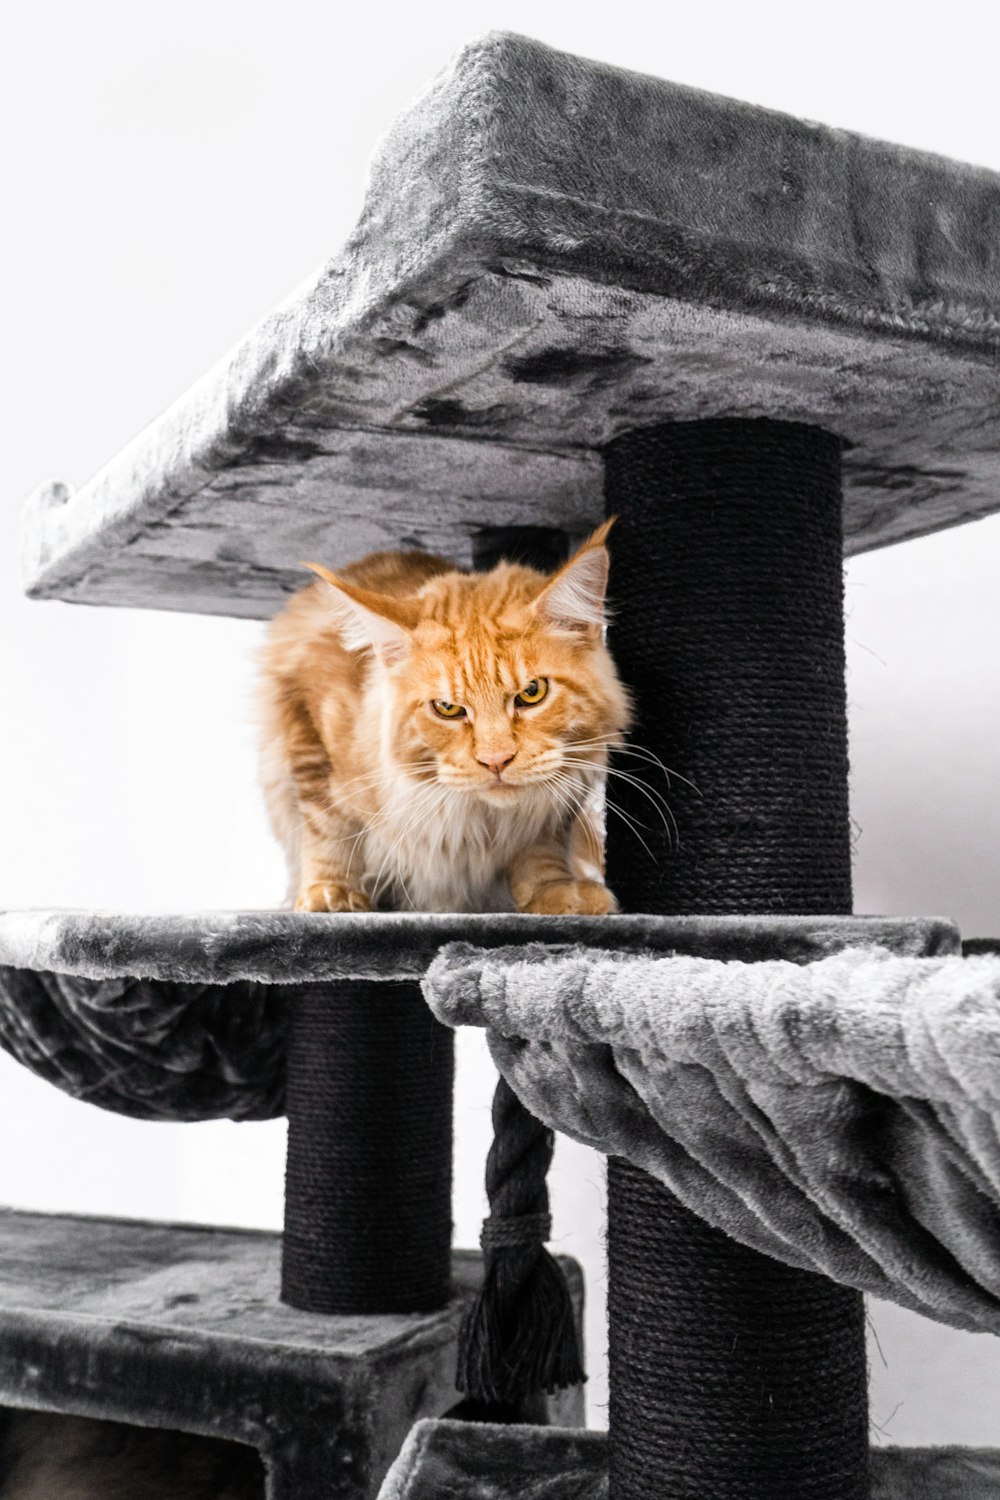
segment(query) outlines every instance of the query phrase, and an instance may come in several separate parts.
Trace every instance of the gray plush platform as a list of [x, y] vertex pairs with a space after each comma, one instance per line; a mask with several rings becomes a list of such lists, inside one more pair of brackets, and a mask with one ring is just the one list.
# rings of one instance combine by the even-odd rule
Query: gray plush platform
[[[453, 1384], [458, 1324], [481, 1274], [480, 1255], [461, 1251], [453, 1256], [454, 1298], [441, 1313], [348, 1318], [304, 1314], [278, 1301], [280, 1236], [268, 1233], [0, 1211], [0, 1406], [42, 1409], [229, 1438], [260, 1450], [268, 1469], [268, 1500], [369, 1500], [416, 1419], [446, 1411], [461, 1399]], [[572, 1390], [552, 1404], [554, 1420], [581, 1421], [581, 1393]], [[562, 1259], [579, 1312], [583, 1280], [574, 1262]]]
[[379, 142], [359, 226], [337, 257], [77, 494], [56, 483], [33, 496], [25, 524], [25, 573], [34, 597], [266, 617], [303, 580], [303, 557], [336, 565], [378, 547], [419, 544], [468, 564], [483, 533], [532, 523], [579, 535], [602, 513], [601, 446], [622, 431], [666, 419], [761, 416], [820, 424], [846, 440], [846, 547], [859, 551], [984, 515], [1000, 506], [1000, 265], [995, 254], [1000, 178], [984, 170], [852, 135], [555, 51], [525, 38], [494, 31], [466, 45]]
[[485, 947], [520, 942], [574, 943], [640, 953], [681, 952], [739, 959], [793, 958], [800, 963], [858, 942], [891, 942], [907, 952], [955, 951], [959, 939], [952, 925], [935, 919], [892, 921], [875, 918], [723, 918], [471, 916], [389, 914], [335, 915], [256, 912], [153, 916], [105, 913], [28, 911], [0, 914], [0, 1046], [40, 1076], [77, 1098], [128, 1115], [155, 1120], [262, 1119], [283, 1114], [289, 986], [357, 979], [415, 979], [423, 975], [443, 944], [466, 937]]
[[[454, 1422], [426, 1420], [416, 1425], [380, 1491], [379, 1500], [608, 1500], [607, 1439], [604, 1433], [516, 1427], [469, 1426]], [[929, 1449], [881, 1448], [872, 1449], [872, 1500], [1000, 1500], [1000, 1450], [951, 1448]]]
[[459, 940], [482, 947], [541, 942], [614, 948], [630, 952], [678, 953], [748, 961], [781, 957], [803, 962], [854, 944], [890, 942], [897, 952], [932, 953], [958, 952], [959, 938], [954, 924], [942, 918], [711, 916], [614, 915], [609, 917], [414, 913], [310, 914], [268, 910], [151, 915], [65, 909], [0, 912], [0, 965], [99, 979], [133, 976], [208, 984], [248, 981], [271, 984], [317, 982], [341, 979], [420, 979], [443, 944]]

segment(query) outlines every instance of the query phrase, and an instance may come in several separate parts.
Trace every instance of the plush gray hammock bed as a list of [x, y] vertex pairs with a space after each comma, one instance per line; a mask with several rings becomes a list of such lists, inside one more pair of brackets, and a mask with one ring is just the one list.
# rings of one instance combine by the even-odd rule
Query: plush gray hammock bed
[[1000, 1330], [1000, 955], [958, 956], [955, 930], [944, 922], [837, 918], [552, 918], [403, 915], [325, 917], [276, 912], [149, 917], [73, 912], [0, 914], [0, 1045], [49, 1082], [107, 1109], [151, 1119], [264, 1119], [283, 1113], [289, 985], [421, 976], [430, 1007], [445, 1024], [486, 1026], [494, 1061], [520, 1098], [545, 1124], [650, 1171], [707, 1221], [764, 1253], [964, 1328]]
[[486, 1026], [493, 1060], [524, 1103], [547, 1124], [610, 1155], [625, 1157], [665, 1183], [687, 1206], [734, 1238], [773, 1257], [966, 1329], [1000, 1330], [1000, 956], [913, 958], [873, 946], [844, 951], [801, 966], [781, 959], [748, 964], [688, 956], [662, 957], [534, 946], [485, 952], [460, 942], [445, 949], [430, 967], [423, 991], [441, 1021]]

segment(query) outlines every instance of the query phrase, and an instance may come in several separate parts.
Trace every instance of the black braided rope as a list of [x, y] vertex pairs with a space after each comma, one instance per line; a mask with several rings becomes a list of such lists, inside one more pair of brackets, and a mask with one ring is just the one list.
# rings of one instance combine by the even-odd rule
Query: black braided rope
[[288, 1145], [281, 1296], [289, 1304], [313, 1312], [349, 1314], [430, 1311], [446, 1303], [450, 1289], [453, 1033], [432, 1018], [416, 982], [354, 982], [302, 987], [293, 1001], [287, 1058]]
[[[551, 1233], [546, 1177], [554, 1146], [553, 1134], [526, 1110], [503, 1079], [499, 1080], [493, 1102], [494, 1139], [487, 1159], [486, 1186], [491, 1211], [480, 1236], [485, 1258], [483, 1285], [461, 1329], [456, 1384], [467, 1396], [460, 1413], [468, 1419], [494, 1421], [545, 1421], [544, 1393], [578, 1384], [585, 1379], [569, 1289], [559, 1264], [544, 1247]], [[565, 559], [568, 540], [565, 533], [547, 527], [482, 528], [473, 539], [474, 567], [484, 571], [504, 560], [526, 564], [544, 572], [554, 570]]]
[[[624, 909], [664, 913], [845, 913], [851, 910], [843, 628], [839, 443], [824, 431], [769, 420], [667, 424], [622, 436], [605, 450], [607, 507], [619, 519], [611, 538], [614, 621], [609, 640], [621, 674], [636, 694], [639, 720], [632, 735], [688, 781], [674, 780], [667, 794], [678, 827], [675, 840], [631, 784], [611, 778], [608, 826], [608, 878]], [[659, 1184], [623, 1160], [609, 1164], [610, 1461], [611, 1500], [861, 1500], [868, 1492], [866, 1373], [862, 1298], [857, 1293], [765, 1259], [704, 1225]], [[638, 822], [648, 854], [627, 824]], [[636, 762], [623, 757], [620, 767], [635, 775]]]
[[[494, 1136], [487, 1159], [486, 1184], [491, 1216], [484, 1222], [482, 1238], [485, 1260], [483, 1285], [460, 1333], [457, 1387], [484, 1407], [515, 1408], [524, 1398], [578, 1384], [584, 1379], [571, 1299], [562, 1270], [543, 1244], [551, 1232], [546, 1178], [554, 1147], [554, 1134], [527, 1110], [502, 1078], [494, 1094], [492, 1115]], [[482, 1411], [496, 1421], [499, 1412]]]

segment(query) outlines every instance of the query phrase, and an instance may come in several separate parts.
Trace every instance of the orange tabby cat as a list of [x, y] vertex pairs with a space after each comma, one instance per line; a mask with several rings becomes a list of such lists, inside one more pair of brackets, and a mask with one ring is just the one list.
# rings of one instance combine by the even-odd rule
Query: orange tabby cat
[[628, 700], [603, 640], [608, 521], [553, 576], [504, 562], [487, 573], [463, 573], [443, 559], [419, 552], [375, 553], [335, 573], [309, 563], [320, 579], [296, 594], [272, 623], [264, 653], [262, 778], [273, 826], [288, 855], [295, 909], [302, 911], [365, 911], [378, 904], [396, 909], [601, 914], [617, 909], [603, 878], [600, 796], [609, 748], [618, 743], [629, 714]]

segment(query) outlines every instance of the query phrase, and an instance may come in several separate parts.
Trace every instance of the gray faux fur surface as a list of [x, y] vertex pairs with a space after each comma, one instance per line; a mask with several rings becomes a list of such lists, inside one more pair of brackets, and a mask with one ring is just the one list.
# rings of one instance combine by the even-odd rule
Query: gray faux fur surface
[[855, 948], [800, 966], [779, 960], [754, 964], [527, 947], [486, 952], [458, 943], [437, 957], [423, 984], [434, 1013], [448, 1025], [485, 1025], [494, 1061], [529, 1109], [545, 1123], [610, 1155], [623, 1156], [663, 1181], [692, 1210], [736, 1239], [771, 1256], [965, 1329], [1000, 1332], [1000, 956], [903, 958], [879, 948]]
[[66, 484], [45, 485], [31, 500], [23, 533], [26, 583], [35, 597], [267, 617], [304, 578], [298, 560], [314, 556], [333, 566], [377, 548], [418, 544], [467, 564], [480, 530], [537, 523], [581, 535], [603, 514], [601, 447], [623, 431], [664, 420], [764, 416], [819, 425], [845, 438], [845, 545], [857, 552], [992, 512], [1000, 494], [1000, 273], [994, 251], [1000, 177], [985, 170], [850, 134], [554, 50], [529, 38], [491, 31], [466, 44], [379, 141], [358, 226], [340, 253], [74, 496]]
[[950, 923], [929, 919], [888, 921], [875, 918], [721, 918], [469, 916], [391, 914], [337, 915], [256, 912], [153, 916], [106, 913], [29, 911], [0, 913], [0, 1045], [29, 1069], [74, 1097], [129, 1116], [154, 1120], [263, 1119], [283, 1114], [289, 986], [355, 979], [420, 978], [443, 943], [471, 935], [480, 946], [555, 939], [615, 946], [634, 952], [683, 952], [752, 959], [783, 956], [805, 961], [853, 942], [890, 941], [902, 952], [954, 951], [958, 937]]
[[289, 1010], [284, 992], [276, 987], [243, 982], [218, 986], [132, 978], [86, 979], [73, 975], [0, 966], [0, 1047], [28, 1069], [71, 1096], [119, 1114], [147, 1120], [193, 1121], [210, 1119], [259, 1120], [283, 1116], [285, 1109], [285, 1056]]
[[424, 1420], [416, 1424], [384, 1481], [377, 1500], [516, 1500], [607, 1500], [607, 1438], [603, 1432], [563, 1430], [522, 1425], [467, 1424], [448, 1420]]
[[[607, 1439], [603, 1432], [577, 1432], [543, 1428], [470, 1425], [447, 1420], [425, 1420], [417, 1423], [383, 1483], [377, 1500], [608, 1500]], [[1000, 1450], [954, 1448], [877, 1448], [872, 1450], [872, 1500], [1000, 1500]]]
[[958, 951], [959, 939], [955, 925], [942, 918], [701, 916], [673, 917], [616, 914], [610, 917], [416, 913], [308, 914], [279, 910], [150, 914], [58, 909], [0, 911], [0, 965], [99, 979], [143, 977], [199, 984], [250, 981], [269, 984], [306, 983], [340, 979], [420, 979], [441, 946], [460, 939], [485, 947], [534, 942], [574, 943], [637, 952], [676, 952], [750, 961], [779, 956], [802, 962], [856, 943], [885, 943], [896, 951], [917, 954]]
[[[458, 1329], [482, 1277], [481, 1255], [463, 1250], [452, 1255], [452, 1297], [435, 1313], [332, 1316], [291, 1308], [280, 1299], [282, 1235], [264, 1231], [21, 1212], [0, 1208], [0, 1430], [5, 1407], [59, 1412], [231, 1439], [260, 1451], [268, 1467], [268, 1500], [371, 1500], [415, 1420], [448, 1412], [460, 1398], [454, 1384]], [[561, 1259], [579, 1311], [583, 1280], [574, 1262]], [[569, 1424], [574, 1416], [564, 1403], [556, 1419]], [[47, 1500], [68, 1500], [62, 1492], [45, 1495]]]

